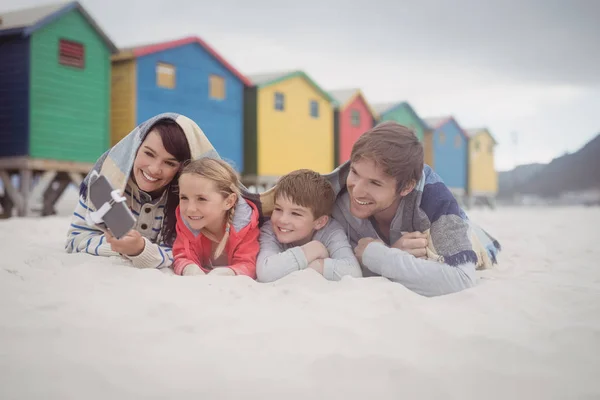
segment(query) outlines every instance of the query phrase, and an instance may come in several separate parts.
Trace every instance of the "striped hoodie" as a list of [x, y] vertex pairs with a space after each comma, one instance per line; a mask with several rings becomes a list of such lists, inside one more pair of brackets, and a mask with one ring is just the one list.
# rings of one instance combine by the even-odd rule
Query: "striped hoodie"
[[[176, 113], [164, 113], [155, 116], [142, 123], [101, 156], [96, 162], [92, 170], [108, 179], [112, 186], [123, 193], [132, 212], [136, 217], [137, 221], [134, 228], [145, 238], [145, 248], [139, 256], [124, 256], [132, 261], [134, 266], [140, 268], [169, 268], [173, 263], [172, 249], [164, 244], [160, 232], [163, 224], [166, 190], [161, 197], [153, 201], [149, 194], [140, 190], [130, 177], [137, 151], [154, 125], [161, 120], [170, 120], [178, 124], [184, 133], [189, 146], [192, 159], [207, 157], [219, 158], [218, 154], [200, 127], [191, 119]], [[92, 172], [91, 170], [80, 185], [80, 197], [69, 228], [65, 248], [68, 253], [84, 252], [89, 254], [101, 256], [118, 256], [107, 242], [104, 233], [96, 226], [87, 226], [85, 216], [92, 202], [86, 200], [87, 189]]]
[[[165, 268], [171, 266], [173, 262], [172, 249], [164, 244], [160, 236], [164, 215], [164, 211], [166, 200], [166, 190], [159, 199], [152, 200], [150, 195], [140, 190], [133, 181], [129, 178], [124, 194], [127, 204], [137, 220], [134, 228], [144, 237], [145, 243], [144, 251], [137, 256], [122, 256], [131, 260], [134, 266], [138, 268]], [[89, 226], [86, 222], [85, 217], [88, 207], [81, 196], [72, 217], [65, 247], [66, 251], [70, 253], [84, 252], [95, 256], [119, 256], [120, 254], [113, 251], [107, 242], [103, 232], [95, 226]]]

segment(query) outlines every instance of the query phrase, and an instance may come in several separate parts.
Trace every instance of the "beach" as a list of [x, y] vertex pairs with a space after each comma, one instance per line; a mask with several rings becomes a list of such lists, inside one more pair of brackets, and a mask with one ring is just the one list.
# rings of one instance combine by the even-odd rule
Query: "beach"
[[64, 246], [75, 195], [59, 203], [59, 216], [16, 218], [0, 221], [0, 399], [82, 399], [133, 398], [298, 399], [314, 398], [333, 399], [591, 399], [600, 397], [600, 252], [597, 229], [600, 224], [600, 207], [474, 209], [468, 215], [499, 240], [503, 248], [497, 268], [480, 272], [477, 287], [447, 296], [425, 298], [383, 278], [346, 279], [330, 283], [312, 270], [300, 271], [272, 284], [260, 284], [246, 277], [181, 277], [150, 269], [135, 269], [126, 260], [65, 253]]

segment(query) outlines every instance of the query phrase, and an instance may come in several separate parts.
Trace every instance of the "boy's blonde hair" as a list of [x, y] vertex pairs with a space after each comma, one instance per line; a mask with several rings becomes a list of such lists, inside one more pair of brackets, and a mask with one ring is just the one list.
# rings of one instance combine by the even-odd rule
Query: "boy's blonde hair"
[[217, 258], [221, 255], [229, 238], [230, 230], [232, 226], [235, 209], [237, 202], [241, 195], [239, 178], [235, 170], [226, 162], [222, 160], [205, 157], [192, 161], [183, 168], [181, 175], [188, 174], [195, 174], [205, 178], [214, 182], [219, 192], [226, 198], [232, 194], [236, 194], [236, 200], [233, 205], [226, 213], [226, 226], [225, 233], [218, 245], [214, 253], [214, 257]]
[[281, 195], [296, 204], [310, 209], [315, 219], [325, 215], [331, 214], [335, 199], [335, 194], [332, 186], [328, 180], [320, 174], [314, 171], [307, 169], [299, 169], [281, 177], [275, 186], [274, 195], [276, 201]]

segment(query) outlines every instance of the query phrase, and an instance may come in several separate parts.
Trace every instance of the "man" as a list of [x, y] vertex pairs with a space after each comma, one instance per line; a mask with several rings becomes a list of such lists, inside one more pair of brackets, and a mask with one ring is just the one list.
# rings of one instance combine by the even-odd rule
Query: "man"
[[353, 146], [350, 161], [342, 165], [327, 176], [336, 191], [337, 197], [332, 216], [345, 228], [356, 255], [363, 269], [363, 276], [383, 276], [425, 296], [434, 296], [456, 292], [474, 286], [477, 280], [475, 271], [479, 267], [487, 267], [496, 262], [496, 255], [500, 248], [499, 243], [470, 221], [440, 177], [428, 166], [424, 164], [424, 148], [412, 130], [394, 122], [384, 122], [362, 135]]

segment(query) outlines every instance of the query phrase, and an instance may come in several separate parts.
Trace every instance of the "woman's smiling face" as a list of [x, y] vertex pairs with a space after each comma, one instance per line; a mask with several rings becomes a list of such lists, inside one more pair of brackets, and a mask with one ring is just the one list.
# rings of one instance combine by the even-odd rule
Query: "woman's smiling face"
[[179, 170], [180, 162], [164, 148], [162, 140], [159, 134], [156, 130], [152, 130], [148, 134], [138, 150], [134, 163], [133, 170], [134, 179], [140, 190], [150, 193], [159, 191], [167, 186], [173, 179]]

